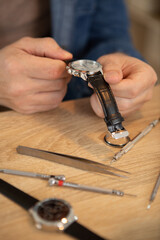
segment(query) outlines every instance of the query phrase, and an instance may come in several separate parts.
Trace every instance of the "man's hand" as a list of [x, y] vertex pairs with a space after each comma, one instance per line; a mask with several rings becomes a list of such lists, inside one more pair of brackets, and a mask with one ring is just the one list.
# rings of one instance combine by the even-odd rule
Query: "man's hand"
[[37, 39], [26, 37], [4, 48], [0, 52], [0, 105], [6, 106], [19, 112], [23, 113], [28, 114], [36, 112], [45, 111], [52, 109], [58, 106], [62, 100], [65, 95], [67, 89], [67, 85], [70, 80], [70, 76], [66, 70], [66, 63], [62, 60], [72, 59], [72, 54], [62, 49], [53, 39], [49, 38], [41, 38]]
[[[126, 116], [139, 109], [145, 102], [150, 100], [152, 96], [153, 88], [157, 80], [156, 74], [152, 67], [145, 63], [135, 58], [119, 53], [115, 53], [113, 54], [105, 55], [101, 57], [97, 60], [103, 66], [104, 78], [109, 84], [112, 90], [118, 105], [120, 111], [123, 116]], [[95, 93], [91, 97], [91, 105], [96, 114], [101, 117], [104, 117], [101, 105]]]

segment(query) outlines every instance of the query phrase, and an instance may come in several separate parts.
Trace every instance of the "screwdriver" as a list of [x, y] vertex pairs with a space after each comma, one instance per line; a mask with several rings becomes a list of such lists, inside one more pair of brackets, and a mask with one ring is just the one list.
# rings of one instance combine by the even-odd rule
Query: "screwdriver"
[[23, 176], [36, 178], [47, 179], [51, 179], [49, 178], [54, 177], [55, 179], [65, 181], [65, 176], [63, 175], [48, 175], [44, 174], [36, 173], [29, 172], [16, 170], [6, 169], [0, 169], [0, 173], [4, 173], [9, 174]]
[[141, 132], [131, 141], [130, 141], [117, 153], [116, 153], [111, 161], [111, 163], [115, 162], [116, 161], [129, 151], [132, 147], [133, 148], [136, 143], [143, 137], [151, 131], [153, 127], [155, 127], [160, 120], [160, 118], [158, 119], [157, 119], [152, 122]]
[[[65, 176], [63, 175], [48, 175], [44, 174], [36, 173], [29, 172], [16, 170], [6, 169], [0, 169], [0, 173], [10, 174], [15, 175], [29, 177], [38, 178], [47, 179], [50, 186], [54, 185], [67, 187], [76, 188], [80, 190], [88, 191], [93, 192], [101, 193], [106, 194], [110, 194], [114, 195], [123, 196], [124, 192], [118, 190], [106, 189], [99, 188], [95, 187], [87, 186], [74, 183], [65, 182]], [[136, 195], [129, 194], [125, 194], [126, 195], [130, 196], [134, 196]]]
[[148, 203], [147, 209], [150, 209], [151, 205], [151, 204], [154, 200], [156, 196], [158, 189], [160, 185], [160, 172], [159, 174], [154, 187], [151, 195], [149, 201], [149, 205]]
[[123, 191], [112, 189], [105, 189], [97, 187], [88, 186], [74, 183], [61, 181], [62, 180], [57, 180], [54, 178], [50, 178], [49, 181], [49, 185], [51, 186], [55, 185], [58, 186], [62, 186], [71, 188], [75, 188], [81, 190], [93, 192], [104, 194], [108, 194], [113, 195], [121, 196], [128, 195], [126, 196], [136, 197], [136, 195], [125, 193]]

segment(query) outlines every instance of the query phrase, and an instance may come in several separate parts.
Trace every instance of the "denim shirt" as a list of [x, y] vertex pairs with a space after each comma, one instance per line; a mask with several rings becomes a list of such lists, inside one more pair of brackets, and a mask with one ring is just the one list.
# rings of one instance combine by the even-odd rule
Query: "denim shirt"
[[[118, 52], [122, 52], [134, 57], [144, 60], [134, 48], [129, 32], [129, 22], [125, 5], [123, 0], [51, 0], [51, 9], [52, 31], [52, 36], [57, 42], [60, 46], [72, 53], [75, 59], [86, 59], [97, 60], [100, 56], [111, 53]], [[85, 97], [91, 95], [92, 91], [87, 85], [85, 81], [79, 78], [73, 78], [68, 86], [68, 91], [65, 99], [72, 99]]]

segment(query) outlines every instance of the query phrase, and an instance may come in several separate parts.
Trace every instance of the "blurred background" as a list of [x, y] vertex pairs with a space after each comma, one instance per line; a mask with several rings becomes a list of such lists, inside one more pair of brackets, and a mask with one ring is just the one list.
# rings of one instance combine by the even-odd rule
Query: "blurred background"
[[158, 75], [158, 83], [160, 83], [160, 0], [125, 0], [127, 5], [129, 15], [131, 23], [131, 33], [133, 40], [134, 45], [137, 49], [153, 68], [154, 68]]

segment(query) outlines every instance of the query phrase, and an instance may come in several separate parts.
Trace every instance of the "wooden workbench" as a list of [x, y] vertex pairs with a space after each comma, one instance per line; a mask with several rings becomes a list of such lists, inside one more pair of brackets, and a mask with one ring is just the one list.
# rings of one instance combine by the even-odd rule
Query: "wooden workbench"
[[[106, 126], [103, 120], [97, 117], [91, 109], [88, 98], [79, 100], [64, 102], [56, 109], [52, 111], [30, 115], [24, 115], [11, 111], [4, 112], [0, 113], [0, 168], [5, 168], [44, 173], [49, 174], [66, 174], [67, 181], [100, 187], [120, 189], [127, 193], [137, 194], [136, 198], [126, 197], [119, 197], [86, 192], [73, 189], [47, 186], [47, 181], [43, 180], [10, 175], [0, 174], [0, 177], [5, 180], [40, 200], [51, 197], [61, 198], [69, 202], [72, 206], [81, 223], [105, 238], [112, 240], [160, 240], [160, 188], [150, 210], [147, 210], [148, 201], [160, 169], [160, 123], [131, 150], [112, 166], [131, 172], [131, 174], [128, 179], [119, 178], [87, 172], [44, 160], [27, 156], [19, 155], [16, 152], [16, 146], [21, 145], [83, 157], [106, 164], [109, 164], [113, 156], [118, 150], [105, 144], [103, 138], [106, 132]], [[17, 240], [21, 239], [26, 240], [68, 240], [72, 238], [63, 234], [55, 232], [44, 232], [36, 229], [31, 218], [26, 211], [0, 194], [0, 239], [7, 240]], [[154, 92], [153, 99], [144, 105], [142, 109], [126, 119], [124, 123], [132, 138], [147, 126], [152, 121], [160, 116], [160, 87], [156, 86]]]

